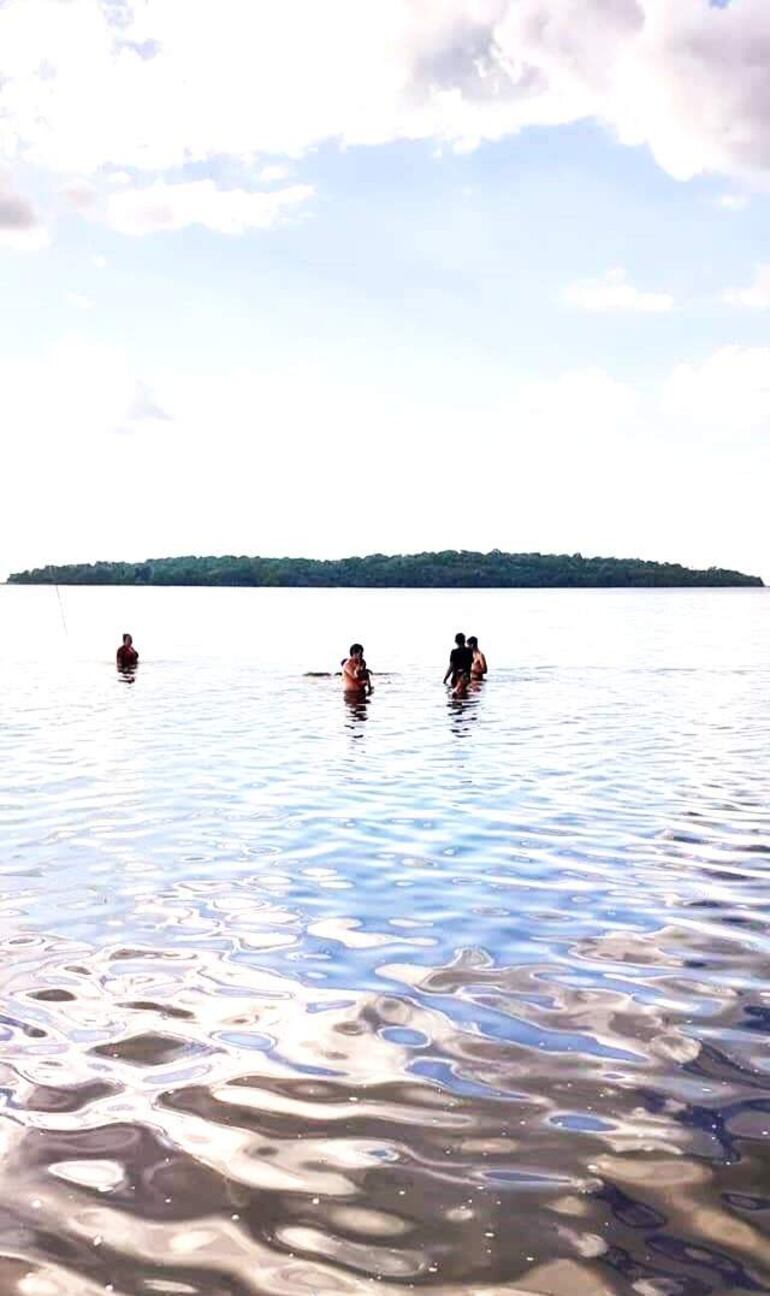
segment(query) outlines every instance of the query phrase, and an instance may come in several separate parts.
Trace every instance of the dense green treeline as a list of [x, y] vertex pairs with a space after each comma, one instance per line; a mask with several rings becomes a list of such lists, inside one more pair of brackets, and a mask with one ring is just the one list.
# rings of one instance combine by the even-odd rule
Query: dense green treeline
[[691, 570], [678, 564], [647, 562], [635, 559], [585, 558], [581, 555], [510, 554], [496, 551], [487, 554], [459, 551], [389, 556], [379, 554], [335, 560], [235, 556], [163, 558], [137, 563], [115, 562], [53, 566], [12, 574], [8, 582], [19, 584], [146, 585], [425, 588], [650, 587], [708, 586], [763, 586], [762, 579], [726, 569]]

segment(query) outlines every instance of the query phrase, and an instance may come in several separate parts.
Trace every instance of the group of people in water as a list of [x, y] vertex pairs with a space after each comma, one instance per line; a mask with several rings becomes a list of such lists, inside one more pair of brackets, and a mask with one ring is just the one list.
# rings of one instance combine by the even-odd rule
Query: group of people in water
[[[455, 635], [455, 645], [450, 654], [449, 663], [443, 682], [451, 687], [452, 697], [466, 697], [471, 685], [480, 683], [486, 676], [488, 668], [485, 656], [479, 647], [477, 636]], [[359, 698], [370, 695], [373, 691], [372, 676], [364, 657], [364, 649], [361, 644], [355, 643], [350, 646], [349, 655], [341, 661], [342, 688], [348, 697]], [[132, 672], [138, 663], [139, 655], [130, 633], [124, 633], [116, 654], [117, 668], [123, 672]]]
[[470, 683], [483, 681], [488, 669], [485, 656], [479, 647], [477, 636], [469, 636], [466, 641], [465, 634], [459, 633], [455, 637], [455, 646], [450, 653], [450, 660], [443, 682], [451, 684], [453, 696], [466, 696]]
[[[443, 682], [451, 687], [452, 696], [461, 698], [466, 696], [471, 685], [480, 683], [488, 673], [487, 659], [479, 646], [477, 637], [458, 633], [455, 637], [455, 645], [450, 654], [449, 663]], [[364, 650], [361, 644], [355, 643], [350, 646], [349, 655], [341, 661], [343, 690], [348, 697], [359, 698], [370, 695], [373, 690], [372, 676], [364, 657]]]

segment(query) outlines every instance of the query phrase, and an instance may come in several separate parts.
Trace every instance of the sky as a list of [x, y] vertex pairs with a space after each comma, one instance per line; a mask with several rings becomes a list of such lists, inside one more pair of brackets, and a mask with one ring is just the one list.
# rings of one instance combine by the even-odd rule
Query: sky
[[0, 574], [43, 564], [223, 553], [322, 557], [458, 549], [585, 553], [728, 566], [770, 578], [770, 31], [769, 0], [177, 0], [0, 0]]

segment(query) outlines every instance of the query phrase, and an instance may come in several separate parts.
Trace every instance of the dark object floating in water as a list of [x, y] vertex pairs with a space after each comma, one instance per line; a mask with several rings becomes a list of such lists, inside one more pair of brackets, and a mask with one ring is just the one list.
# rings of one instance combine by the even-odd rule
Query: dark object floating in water
[[177, 586], [438, 588], [465, 588], [763, 586], [761, 578], [726, 569], [693, 570], [677, 564], [580, 555], [512, 554], [494, 550], [488, 553], [453, 551], [390, 556], [380, 554], [331, 560], [229, 556], [194, 556], [154, 559], [138, 563], [114, 562], [52, 566], [11, 574], [8, 583], [25, 584], [154, 585]]
[[[303, 675], [304, 678], [341, 678], [343, 672], [339, 671], [334, 672], [324, 671], [306, 671]], [[371, 672], [379, 679], [392, 677], [396, 672], [378, 672]]]

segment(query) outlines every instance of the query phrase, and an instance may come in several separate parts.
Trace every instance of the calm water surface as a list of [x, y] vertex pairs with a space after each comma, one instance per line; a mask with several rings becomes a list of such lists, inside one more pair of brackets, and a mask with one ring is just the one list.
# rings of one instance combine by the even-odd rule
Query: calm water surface
[[[768, 934], [770, 863], [770, 597], [764, 592], [413, 592], [63, 589], [0, 588], [0, 1292], [21, 1296], [225, 1296], [386, 1293], [702, 1296], [770, 1291], [770, 942]], [[456, 629], [477, 633], [491, 665], [490, 681], [464, 703], [450, 702], [439, 682]], [[368, 705], [347, 706], [336, 681], [303, 673], [334, 669], [350, 641], [360, 637], [379, 680]], [[143, 661], [132, 683], [116, 675], [113, 654], [123, 630], [132, 631]]]

